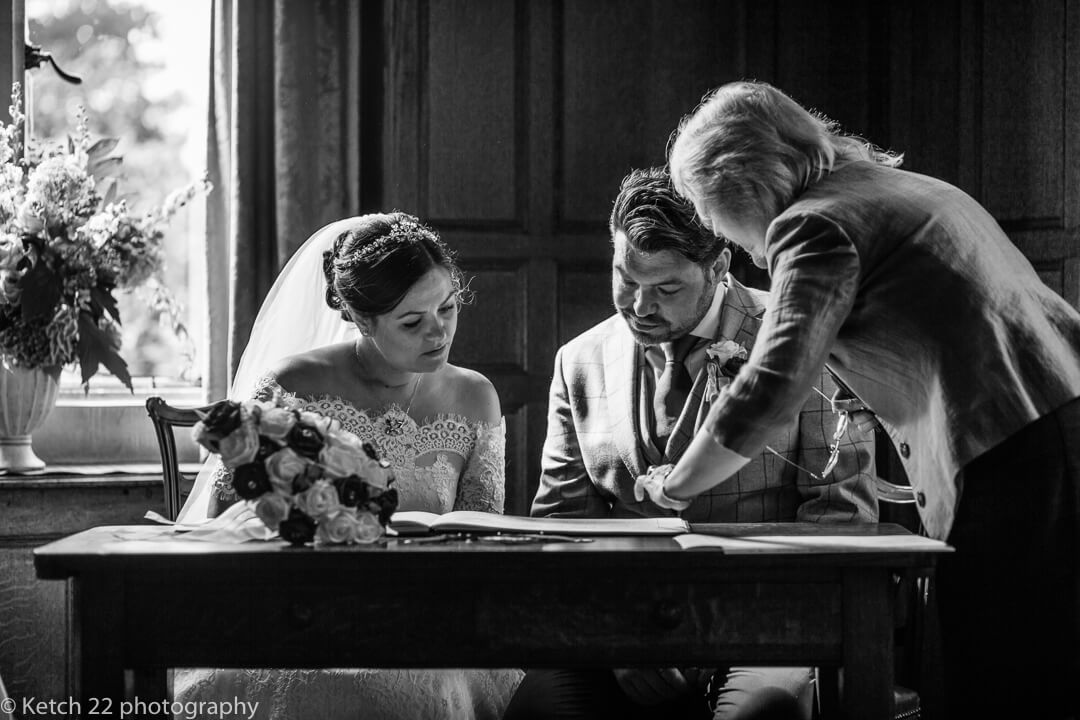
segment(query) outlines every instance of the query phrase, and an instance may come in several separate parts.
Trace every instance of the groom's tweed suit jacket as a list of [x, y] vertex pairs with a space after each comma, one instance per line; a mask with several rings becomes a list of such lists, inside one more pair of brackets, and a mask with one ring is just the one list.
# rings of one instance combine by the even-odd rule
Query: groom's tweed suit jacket
[[[557, 354], [549, 399], [548, 423], [539, 488], [531, 509], [534, 516], [581, 517], [624, 517], [673, 515], [648, 500], [636, 502], [633, 492], [634, 481], [658, 456], [649, 444], [648, 430], [640, 427], [642, 353], [621, 317], [616, 314], [564, 345]], [[827, 480], [817, 480], [766, 451], [749, 462], [738, 474], [699, 496], [681, 516], [692, 522], [844, 521], [873, 521], [878, 518], [873, 479], [875, 471], [872, 432], [862, 433], [853, 423], [844, 441], [841, 460]], [[826, 400], [812, 392], [796, 419], [771, 437], [768, 445], [799, 465], [818, 474], [825, 465], [836, 420]], [[751, 349], [764, 312], [768, 293], [744, 287], [728, 274], [716, 340], [733, 340]], [[694, 379], [692, 391], [668, 443], [665, 463], [678, 460], [709, 410], [709, 404], [703, 397], [708, 377], [704, 366]], [[826, 372], [822, 376], [822, 390], [830, 397], [835, 387]]]

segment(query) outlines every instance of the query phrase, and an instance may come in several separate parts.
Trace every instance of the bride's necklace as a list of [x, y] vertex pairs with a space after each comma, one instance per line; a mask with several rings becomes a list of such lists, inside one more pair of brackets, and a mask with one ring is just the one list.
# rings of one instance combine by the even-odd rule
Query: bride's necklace
[[406, 407], [403, 413], [400, 417], [391, 417], [389, 413], [384, 416], [384, 420], [385, 426], [384, 431], [387, 436], [396, 436], [402, 434], [404, 424], [408, 420], [410, 411], [424, 374], [418, 374], [415, 384]]
[[[406, 407], [400, 417], [391, 417], [389, 412], [384, 415], [384, 433], [389, 436], [396, 436], [404, 433], [404, 426], [409, 417], [409, 413], [416, 396], [423, 377], [423, 373], [418, 373]], [[363, 367], [365, 363], [361, 354], [359, 340], [354, 347], [354, 354]]]

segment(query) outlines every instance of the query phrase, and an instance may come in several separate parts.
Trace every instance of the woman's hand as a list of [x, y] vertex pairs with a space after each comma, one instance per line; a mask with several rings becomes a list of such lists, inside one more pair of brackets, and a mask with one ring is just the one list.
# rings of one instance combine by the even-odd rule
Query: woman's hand
[[672, 464], [658, 466], [651, 466], [644, 475], [637, 477], [634, 488], [635, 499], [640, 502], [644, 500], [646, 493], [656, 505], [665, 508], [679, 511], [689, 508], [691, 500], [681, 500], [669, 497], [664, 490], [664, 481], [674, 468]]

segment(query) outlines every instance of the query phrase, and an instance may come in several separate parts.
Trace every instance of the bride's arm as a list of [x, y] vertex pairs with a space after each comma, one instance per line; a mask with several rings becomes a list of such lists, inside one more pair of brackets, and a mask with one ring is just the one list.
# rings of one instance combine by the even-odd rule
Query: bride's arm
[[498, 513], [503, 513], [505, 498], [505, 421], [500, 418], [498, 425], [479, 424], [477, 428], [476, 441], [460, 478], [453, 510], [468, 510]]
[[458, 482], [458, 487], [453, 509], [500, 513], [504, 511], [505, 493], [505, 440], [506, 430], [497, 393], [489, 380], [481, 374], [466, 370], [461, 394], [462, 408], [466, 417], [477, 418], [475, 442]]

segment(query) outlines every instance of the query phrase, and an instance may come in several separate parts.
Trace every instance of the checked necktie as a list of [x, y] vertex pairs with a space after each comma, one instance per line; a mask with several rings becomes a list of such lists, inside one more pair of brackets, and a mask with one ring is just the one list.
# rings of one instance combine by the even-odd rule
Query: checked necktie
[[657, 449], [664, 453], [671, 432], [680, 415], [692, 389], [692, 379], [685, 365], [685, 359], [698, 340], [697, 336], [687, 335], [673, 342], [660, 343], [660, 347], [664, 354], [665, 366], [657, 382], [653, 402], [653, 410], [655, 421], [655, 430], [654, 435]]

